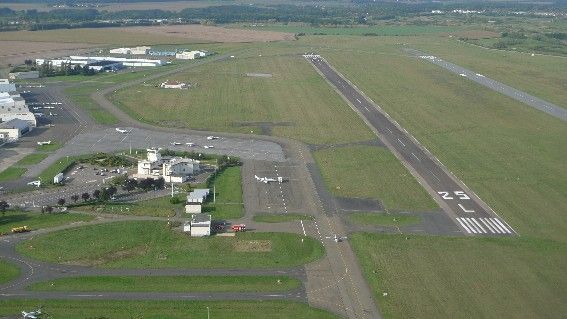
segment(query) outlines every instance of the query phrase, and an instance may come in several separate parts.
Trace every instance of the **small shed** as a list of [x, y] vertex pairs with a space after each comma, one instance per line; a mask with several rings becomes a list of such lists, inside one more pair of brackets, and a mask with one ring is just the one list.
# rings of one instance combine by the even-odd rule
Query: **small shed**
[[187, 203], [185, 206], [185, 212], [189, 214], [198, 214], [202, 212], [202, 207], [200, 203]]
[[190, 222], [191, 234], [192, 237], [199, 237], [210, 236], [211, 232], [211, 214], [193, 214]]

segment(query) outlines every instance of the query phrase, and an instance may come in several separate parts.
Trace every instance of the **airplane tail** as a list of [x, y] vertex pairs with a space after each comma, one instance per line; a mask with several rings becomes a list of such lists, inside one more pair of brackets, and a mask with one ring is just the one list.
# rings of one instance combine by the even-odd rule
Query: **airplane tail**
[[260, 180], [260, 178], [256, 175], [254, 175], [256, 180]]

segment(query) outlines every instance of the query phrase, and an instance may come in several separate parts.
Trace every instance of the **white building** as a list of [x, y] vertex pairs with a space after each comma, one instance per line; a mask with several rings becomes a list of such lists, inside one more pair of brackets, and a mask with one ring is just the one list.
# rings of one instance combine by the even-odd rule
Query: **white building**
[[146, 46], [141, 46], [137, 47], [131, 48], [131, 54], [136, 55], [146, 55], [151, 48], [152, 47]]
[[168, 80], [160, 84], [161, 89], [162, 88], [171, 89], [186, 89], [189, 87], [186, 83], [174, 81], [170, 81]]
[[24, 79], [32, 79], [39, 78], [39, 71], [29, 71], [27, 72], [19, 72], [9, 73], [9, 79], [13, 80]]
[[138, 67], [154, 67], [163, 65], [164, 63], [162, 60], [129, 58], [111, 57], [86, 56], [85, 56], [70, 56], [70, 60], [74, 62], [80, 62], [84, 60], [85, 64], [94, 62], [99, 61], [107, 61], [122, 62], [123, 66]]
[[193, 214], [190, 223], [190, 227], [191, 237], [199, 237], [210, 236], [211, 232], [211, 214]]
[[11, 83], [10, 83], [8, 79], [0, 79], [0, 92], [14, 92], [16, 91], [16, 87], [15, 84]]
[[202, 205], [199, 203], [187, 203], [185, 206], [185, 212], [189, 214], [197, 214], [202, 213]]
[[193, 51], [187, 51], [181, 52], [176, 54], [176, 59], [196, 59], [204, 57], [208, 55], [208, 52], [206, 51], [195, 50]]
[[110, 55], [111, 54], [116, 54], [131, 55], [129, 54], [136, 55], [146, 55], [151, 48], [152, 47], [144, 46], [138, 46], [140, 47], [128, 48], [117, 48], [109, 50]]
[[15, 118], [17, 119], [12, 119], [6, 122], [0, 123], [0, 141], [5, 142], [11, 142], [16, 141], [23, 135], [30, 131], [31, 131], [31, 127], [27, 121], [22, 120]]
[[111, 54], [122, 54], [124, 55], [131, 54], [131, 48], [117, 48], [113, 49], [110, 49], [109, 52]]
[[0, 92], [0, 121], [5, 122], [9, 121], [13, 119], [20, 119], [28, 122], [29, 126], [33, 127], [37, 126], [37, 122], [35, 117], [33, 113], [29, 111], [24, 99], [20, 95], [16, 93]]
[[187, 196], [187, 202], [188, 204], [192, 203], [196, 203], [201, 204], [205, 201], [207, 197], [210, 193], [210, 189], [194, 189], [194, 190], [190, 192]]
[[184, 158], [172, 158], [172, 159], [163, 163], [162, 170], [162, 175], [166, 182], [178, 183], [182, 183], [186, 181], [190, 175], [194, 174], [200, 170], [200, 162], [196, 160]]

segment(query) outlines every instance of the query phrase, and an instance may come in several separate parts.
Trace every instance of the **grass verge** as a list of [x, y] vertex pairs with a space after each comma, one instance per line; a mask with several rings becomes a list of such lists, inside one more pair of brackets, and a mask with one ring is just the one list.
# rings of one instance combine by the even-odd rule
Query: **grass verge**
[[347, 215], [347, 219], [351, 222], [356, 224], [365, 225], [393, 226], [402, 226], [416, 224], [420, 222], [421, 218], [415, 215], [399, 214], [376, 213], [358, 212], [356, 213], [352, 213]]
[[310, 307], [304, 303], [284, 301], [212, 301], [208, 302], [200, 301], [185, 301], [181, 300], [169, 301], [128, 301], [106, 300], [0, 300], [0, 316], [19, 316], [23, 308], [29, 311], [37, 309], [38, 305], [43, 305], [43, 310], [55, 318], [167, 318], [171, 319], [206, 318], [208, 309], [212, 318], [258, 319], [269, 317], [275, 319], [286, 319], [290, 318], [303, 319], [315, 319], [334, 318], [338, 317], [326, 311]]
[[33, 153], [27, 155], [16, 163], [15, 165], [32, 165], [40, 163], [40, 162], [48, 156], [48, 154], [42, 153]]
[[54, 151], [58, 149], [62, 146], [62, 144], [57, 142], [52, 142], [51, 144], [39, 145], [38, 145], [36, 149], [37, 151], [46, 152], [50, 152]]
[[78, 277], [57, 279], [52, 281], [38, 283], [29, 287], [30, 290], [39, 291], [78, 291], [131, 292], [278, 292], [287, 291], [299, 288], [302, 284], [299, 280], [283, 276], [279, 277], [273, 276], [151, 276], [147, 277], [135, 276], [93, 276], [91, 277]]
[[203, 212], [211, 213], [214, 219], [236, 219], [244, 216], [244, 210], [242, 194], [241, 175], [241, 167], [237, 166], [235, 167], [228, 167], [215, 177], [213, 181], [210, 183], [209, 188], [213, 188], [215, 185], [216, 193], [216, 202], [210, 202], [203, 205]]
[[8, 167], [0, 173], [0, 181], [7, 181], [17, 179], [21, 177], [27, 170], [26, 168], [18, 167]]
[[47, 228], [81, 221], [85, 222], [93, 219], [93, 217], [81, 214], [63, 213], [42, 214], [35, 212], [7, 211], [0, 216], [0, 233], [7, 233], [11, 231], [11, 228], [23, 226], [27, 226], [31, 229], [34, 230], [42, 228]]
[[300, 214], [263, 214], [259, 215], [254, 215], [253, 220], [257, 222], [272, 223], [276, 223], [293, 221], [306, 220], [314, 220], [313, 216]]
[[351, 243], [360, 260], [366, 277], [372, 287], [384, 317], [395, 318], [438, 318], [440, 313], [450, 313], [452, 318], [560, 318], [567, 310], [563, 297], [567, 292], [567, 278], [564, 274], [567, 264], [565, 256], [566, 244], [553, 241], [528, 238], [452, 238], [415, 236], [405, 239], [407, 235], [386, 235], [358, 233], [351, 236]]
[[72, 208], [73, 210], [78, 211], [103, 213], [114, 214], [119, 214], [139, 216], [149, 216], [162, 217], [175, 216], [177, 210], [184, 210], [184, 196], [180, 196], [176, 196], [182, 200], [179, 204], [172, 204], [170, 201], [171, 197], [167, 196], [146, 200], [140, 201], [133, 203], [127, 203], [113, 202], [111, 201], [99, 204], [80, 205]]
[[19, 276], [20, 272], [19, 268], [12, 264], [4, 260], [0, 259], [0, 284], [3, 284], [15, 279]]
[[288, 267], [301, 265], [319, 259], [325, 251], [320, 243], [310, 238], [305, 238], [301, 241], [302, 237], [294, 234], [280, 233], [240, 233], [235, 237], [218, 237], [196, 238], [169, 228], [164, 222], [136, 221], [134, 222], [118, 222], [109, 224], [88, 226], [64, 230], [35, 237], [18, 245], [17, 250], [24, 255], [46, 261], [70, 264], [110, 267], [145, 268], [171, 267], [176, 268], [258, 268]]

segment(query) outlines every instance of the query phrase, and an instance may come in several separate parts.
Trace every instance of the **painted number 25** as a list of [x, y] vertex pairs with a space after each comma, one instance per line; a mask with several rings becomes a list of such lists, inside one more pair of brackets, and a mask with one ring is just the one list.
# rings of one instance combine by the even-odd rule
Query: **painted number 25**
[[[461, 191], [453, 191], [452, 193], [459, 199], [464, 199], [462, 200], [470, 199], [470, 198], [465, 192]], [[450, 195], [451, 193], [452, 192], [440, 191], [438, 193], [442, 198], [448, 200], [454, 199], [454, 197]]]

